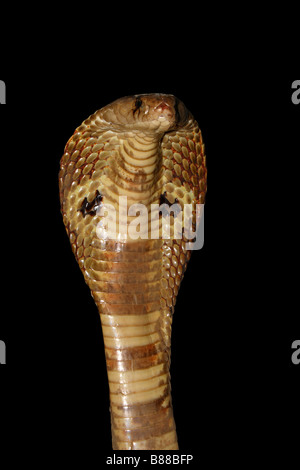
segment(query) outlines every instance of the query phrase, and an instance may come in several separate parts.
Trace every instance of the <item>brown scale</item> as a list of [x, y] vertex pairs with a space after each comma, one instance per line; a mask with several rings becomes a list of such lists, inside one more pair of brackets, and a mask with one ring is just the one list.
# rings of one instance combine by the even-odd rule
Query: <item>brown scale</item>
[[[171, 330], [172, 318], [178, 292], [191, 252], [185, 248], [186, 236], [178, 240], [123, 240], [105, 239], [97, 230], [101, 218], [99, 211], [104, 204], [111, 204], [118, 210], [118, 195], [127, 195], [129, 200], [142, 203], [149, 208], [150, 202], [168, 205], [177, 204], [177, 209], [168, 218], [172, 228], [179, 214], [178, 205], [193, 204], [192, 220], [195, 228], [195, 204], [204, 203], [206, 188], [206, 164], [201, 133], [194, 118], [180, 101], [171, 95], [152, 94], [122, 98], [94, 113], [77, 128], [65, 147], [59, 177], [61, 208], [63, 218], [73, 251], [97, 306], [101, 319], [110, 392], [112, 437], [113, 449], [135, 450], [178, 449], [176, 430], [172, 406], [170, 379]], [[119, 180], [126, 174], [126, 181]]]

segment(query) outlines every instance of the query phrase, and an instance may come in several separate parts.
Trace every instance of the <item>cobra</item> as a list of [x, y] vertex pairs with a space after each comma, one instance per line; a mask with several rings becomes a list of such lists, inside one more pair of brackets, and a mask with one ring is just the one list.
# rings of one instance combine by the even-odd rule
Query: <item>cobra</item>
[[[174, 450], [179, 449], [172, 405], [170, 378], [171, 328], [174, 309], [179, 288], [191, 254], [186, 247], [186, 236], [179, 239], [172, 237], [127, 239], [100, 237], [97, 231], [101, 217], [99, 209], [104, 204], [109, 204], [119, 211], [120, 196], [127, 196], [128, 206], [138, 203], [150, 209], [150, 205], [165, 203], [170, 205], [176, 202], [183, 208], [185, 204], [203, 204], [205, 199], [207, 175], [205, 152], [201, 132], [195, 119], [182, 102], [172, 95], [160, 94], [144, 94], [125, 97], [117, 100], [94, 113], [77, 128], [67, 143], [62, 157], [59, 177], [61, 210], [72, 249], [99, 311], [103, 335], [110, 396], [112, 444], [114, 450]], [[172, 229], [176, 223], [176, 214], [171, 213], [168, 220]], [[195, 224], [195, 210], [192, 215]]]

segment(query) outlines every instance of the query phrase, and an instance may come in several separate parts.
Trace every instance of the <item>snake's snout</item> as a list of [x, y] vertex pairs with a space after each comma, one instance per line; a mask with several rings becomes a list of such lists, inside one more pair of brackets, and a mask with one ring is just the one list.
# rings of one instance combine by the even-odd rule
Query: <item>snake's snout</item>
[[170, 110], [170, 108], [169, 104], [164, 101], [161, 101], [157, 106], [156, 108], [159, 110], [163, 110], [162, 111], [166, 110]]
[[164, 100], [162, 100], [158, 105], [154, 107], [154, 113], [155, 111], [158, 115], [158, 118], [162, 117], [170, 120], [174, 120], [175, 116], [175, 113], [173, 107]]
[[149, 115], [149, 119], [155, 126], [155, 123], [159, 123], [160, 127], [166, 128], [166, 130], [173, 127], [175, 123], [175, 112], [173, 108], [167, 103], [163, 101], [158, 104], [158, 105], [153, 107], [151, 111], [150, 109]]
[[138, 119], [144, 122], [147, 121], [151, 127], [166, 131], [177, 128], [178, 124], [180, 124], [187, 118], [188, 112], [183, 103], [174, 96], [165, 94], [149, 94], [147, 95], [141, 95], [137, 97], [135, 104], [138, 103], [138, 110], [136, 113], [136, 106], [134, 109], [134, 113]]

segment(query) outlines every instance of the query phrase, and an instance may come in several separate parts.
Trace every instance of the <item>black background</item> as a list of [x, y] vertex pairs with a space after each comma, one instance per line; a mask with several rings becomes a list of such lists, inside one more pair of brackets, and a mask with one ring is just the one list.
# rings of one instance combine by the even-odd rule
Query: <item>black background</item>
[[[42, 66], [33, 72], [23, 67], [22, 76], [14, 73], [1, 76], [7, 87], [7, 104], [1, 107], [2, 162], [2, 265], [5, 281], [0, 321], [0, 337], [7, 345], [7, 366], [1, 374], [1, 389], [7, 396], [9, 411], [25, 417], [19, 421], [18, 433], [26, 432], [28, 421], [33, 422], [35, 431], [46, 438], [49, 431], [54, 449], [62, 447], [76, 453], [111, 455], [111, 444], [108, 390], [101, 328], [97, 310], [71, 251], [60, 213], [58, 194], [58, 171], [65, 144], [77, 126], [93, 112], [117, 98], [125, 95], [156, 92], [174, 94], [186, 104], [199, 123], [206, 146], [208, 173], [208, 189], [205, 210], [205, 246], [193, 254], [180, 290], [173, 321], [171, 374], [174, 410], [181, 452], [189, 451], [199, 458], [207, 454], [213, 463], [220, 453], [224, 458], [232, 458], [237, 447], [253, 458], [259, 450], [281, 452], [283, 437], [287, 437], [292, 451], [299, 414], [299, 389], [296, 382], [300, 369], [291, 362], [291, 343], [300, 337], [300, 325], [297, 299], [298, 251], [297, 236], [297, 160], [299, 156], [299, 129], [300, 107], [291, 103], [291, 83], [298, 77], [284, 78], [259, 70], [233, 69], [229, 63], [220, 70], [203, 69], [200, 61], [189, 68], [174, 65], [172, 56], [168, 68], [152, 57], [148, 62], [128, 63], [121, 56], [111, 62], [93, 60], [88, 67], [78, 59], [75, 50], [62, 66]], [[8, 426], [8, 436], [14, 436], [13, 419]]]

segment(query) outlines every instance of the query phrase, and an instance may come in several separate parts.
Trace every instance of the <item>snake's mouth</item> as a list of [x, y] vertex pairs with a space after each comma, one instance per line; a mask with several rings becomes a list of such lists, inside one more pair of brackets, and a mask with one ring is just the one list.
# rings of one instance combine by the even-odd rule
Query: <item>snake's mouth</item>
[[185, 124], [191, 116], [183, 103], [173, 95], [153, 93], [155, 94], [145, 94], [129, 96], [115, 101], [106, 107], [102, 108], [100, 118], [102, 122], [105, 121], [111, 126], [120, 131], [124, 131], [134, 129], [139, 131], [159, 133], [174, 130]]

